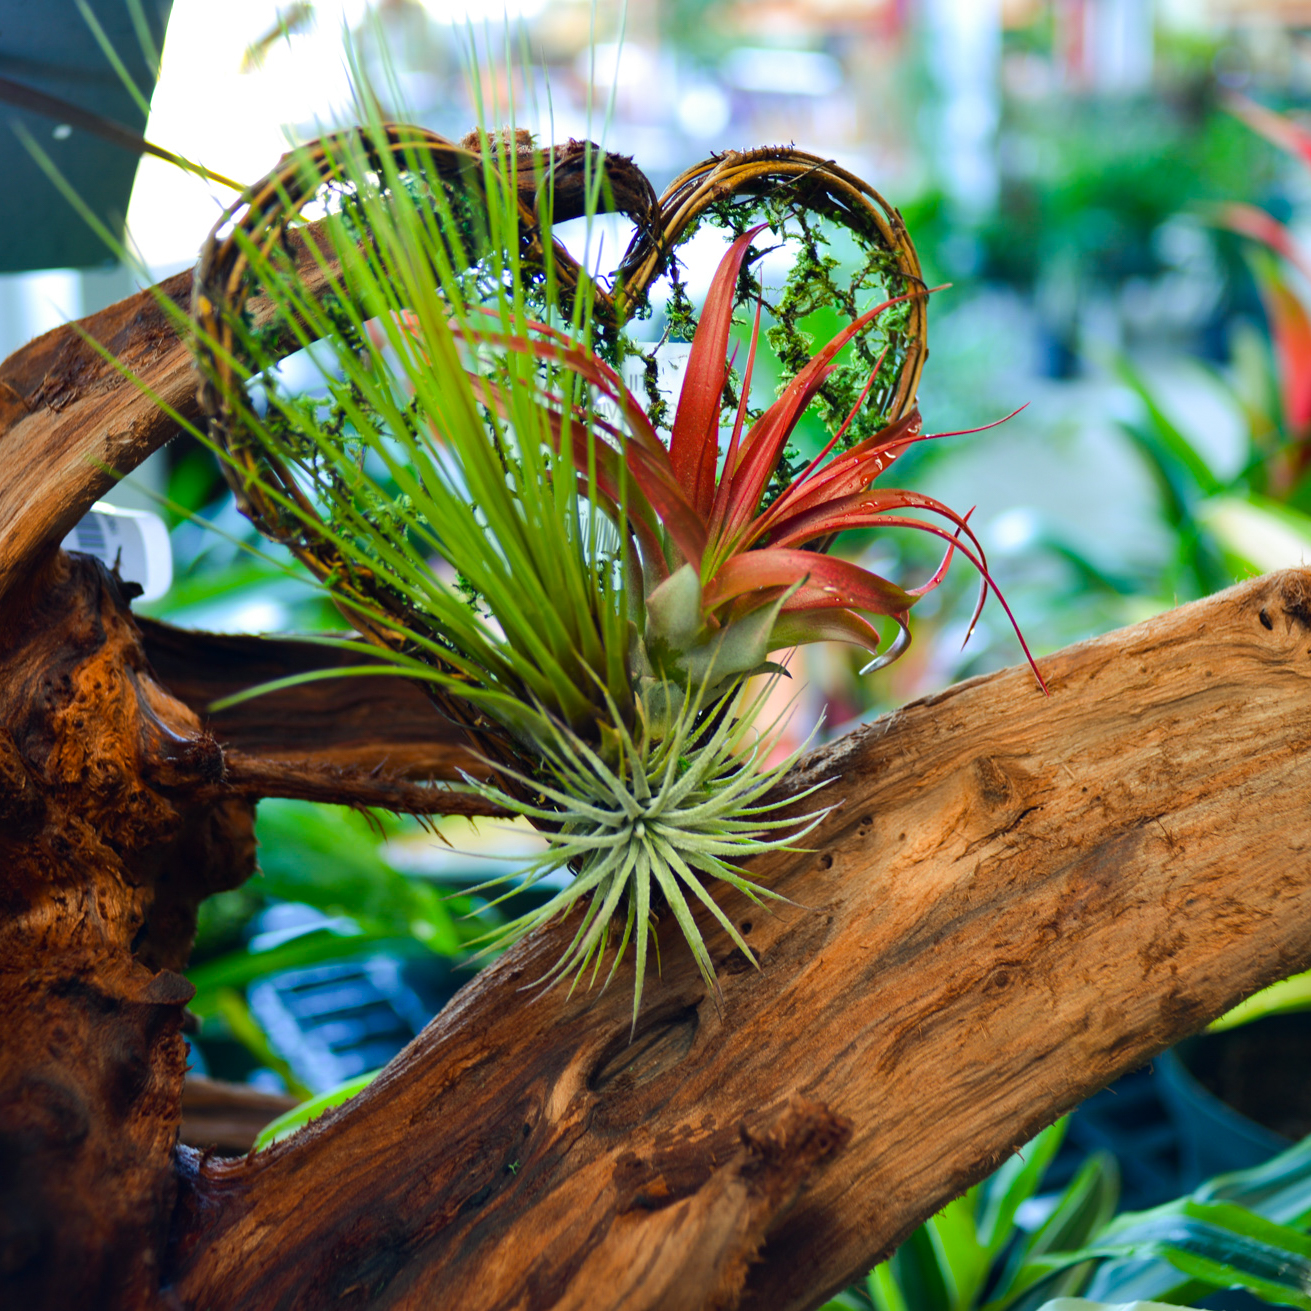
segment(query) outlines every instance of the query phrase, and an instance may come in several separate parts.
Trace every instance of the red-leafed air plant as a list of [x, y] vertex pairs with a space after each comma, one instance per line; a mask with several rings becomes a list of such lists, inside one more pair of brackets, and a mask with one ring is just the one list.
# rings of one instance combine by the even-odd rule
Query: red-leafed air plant
[[[544, 767], [536, 780], [517, 774], [520, 784], [540, 787], [545, 804], [535, 807], [495, 789], [479, 789], [534, 821], [561, 824], [550, 851], [529, 875], [537, 879], [577, 861], [575, 881], [512, 928], [524, 932], [590, 898], [572, 942], [552, 973], [581, 972], [605, 951], [611, 924], [627, 894], [621, 941], [611, 974], [635, 937], [637, 975], [633, 1022], [640, 1004], [654, 885], [675, 913], [708, 986], [716, 986], [710, 957], [683, 898], [683, 884], [707, 907], [749, 961], [751, 949], [697, 878], [708, 873], [754, 898], [775, 895], [728, 861], [795, 840], [768, 838], [760, 800], [800, 753], [767, 767], [748, 746], [760, 700], [744, 707], [736, 694], [749, 674], [770, 669], [769, 652], [825, 639], [856, 643], [875, 655], [867, 669], [895, 660], [909, 642], [909, 611], [942, 580], [957, 548], [983, 577], [975, 619], [994, 583], [968, 517], [921, 493], [871, 486], [906, 446], [925, 439], [916, 410], [844, 451], [841, 441], [878, 375], [878, 364], [844, 424], [820, 454], [774, 498], [768, 493], [787, 443], [843, 347], [901, 298], [888, 300], [859, 316], [825, 345], [748, 428], [747, 404], [761, 327], [758, 308], [728, 445], [721, 462], [719, 440], [735, 289], [757, 227], [738, 237], [720, 262], [698, 323], [667, 446], [615, 369], [545, 324], [529, 323], [525, 334], [456, 329], [465, 344], [535, 358], [556, 370], [555, 384], [547, 389], [520, 373], [513, 382], [471, 369], [472, 387], [490, 412], [508, 417], [531, 388], [540, 426], [583, 498], [630, 532], [625, 561], [640, 578], [629, 661], [634, 716], [602, 727], [599, 750], [562, 727], [538, 747]], [[922, 585], [908, 589], [822, 549], [840, 531], [875, 526], [905, 527], [936, 534], [948, 543], [941, 565]], [[570, 378], [584, 384], [612, 417], [564, 400]], [[887, 652], [867, 615], [891, 618], [899, 632]], [[927, 512], [945, 523], [913, 517], [911, 511]]]
[[[982, 577], [975, 621], [991, 588], [1005, 607], [968, 519], [932, 497], [904, 489], [874, 489], [874, 482], [907, 446], [926, 439], [917, 410], [844, 450], [843, 438], [878, 376], [878, 365], [842, 427], [803, 471], [772, 500], [766, 495], [798, 422], [835, 367], [840, 350], [901, 299], [894, 297], [868, 310], [831, 339], [788, 384], [777, 400], [747, 427], [747, 406], [761, 326], [757, 309], [729, 444], [721, 459], [719, 440], [735, 289], [752, 240], [762, 229], [754, 228], [735, 240], [717, 267], [693, 341], [667, 447], [620, 376], [599, 357], [580, 350], [546, 325], [530, 324], [531, 336], [472, 332], [478, 343], [532, 354], [580, 377], [619, 414], [619, 422], [569, 412], [556, 395], [549, 398], [553, 442], [570, 446], [571, 463], [586, 493], [631, 526], [645, 584], [644, 649], [636, 676], [712, 693], [762, 664], [769, 652], [827, 639], [856, 643], [875, 655], [866, 672], [895, 660], [909, 645], [909, 611], [940, 583], [957, 548]], [[925, 583], [908, 589], [823, 549], [843, 530], [884, 526], [909, 528], [937, 535], [948, 543], [941, 565]], [[867, 616], [889, 617], [897, 626], [897, 637], [881, 655], [882, 638]], [[482, 397], [504, 413], [507, 408], [497, 383], [478, 379]], [[1016, 633], [1041, 685], [1042, 677], [1016, 625]], [[911, 516], [911, 511], [927, 512], [946, 523]]]

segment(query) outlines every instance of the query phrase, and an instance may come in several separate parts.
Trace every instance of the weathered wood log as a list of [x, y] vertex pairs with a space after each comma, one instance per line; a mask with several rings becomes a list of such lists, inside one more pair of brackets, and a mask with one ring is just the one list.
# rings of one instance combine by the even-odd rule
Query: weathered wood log
[[907, 708], [819, 754], [792, 783], [833, 776], [834, 811], [805, 853], [763, 861], [755, 872], [799, 905], [769, 914], [730, 896], [725, 903], [762, 958], [758, 974], [704, 921], [724, 990], [721, 1008], [664, 925], [664, 977], [651, 983], [637, 1039], [629, 1045], [626, 967], [605, 997], [524, 991], [560, 950], [568, 926], [537, 936], [474, 981], [365, 1096], [294, 1139], [253, 1160], [225, 1165], [176, 1148], [183, 1066], [180, 1013], [191, 990], [179, 976], [201, 898], [251, 869], [250, 801], [221, 800], [223, 751], [196, 714], [158, 683], [114, 579], [88, 558], [56, 556], [23, 594], [0, 638], [2, 761], [0, 1004], [9, 1020], [0, 1039], [0, 1279], [16, 1305], [191, 1306], [405, 1306], [459, 1295], [462, 1306], [812, 1306], [1060, 1111], [1262, 985], [1311, 961], [1311, 774], [1311, 572], [1280, 574], [1046, 659], [1052, 699], [1039, 697], [1024, 670], [990, 676]]
[[472, 982], [361, 1097], [270, 1151], [236, 1163], [178, 1154], [183, 1183], [164, 1280], [183, 1306], [561, 1308], [813, 1307], [1061, 1112], [1268, 982], [1311, 962], [1311, 571], [1271, 576], [1043, 660], [1053, 696], [1044, 700], [1022, 668], [971, 681], [874, 723], [815, 756], [795, 782], [832, 777], [836, 809], [802, 853], [759, 861], [754, 873], [799, 904], [769, 914], [735, 896], [723, 901], [761, 958], [758, 973], [702, 918], [723, 986], [722, 1004], [707, 994], [669, 924], [661, 925], [663, 978], [650, 984], [636, 1039], [629, 1044], [629, 971], [602, 997], [530, 988], [563, 947], [570, 925], [529, 939]]
[[451, 780], [472, 763], [461, 730], [443, 719], [421, 688], [407, 680], [391, 676], [332, 679], [299, 685], [245, 701], [213, 714], [208, 707], [214, 702], [265, 683], [303, 673], [364, 663], [362, 656], [302, 640], [202, 633], [147, 619], [137, 620], [149, 662], [169, 691], [202, 718], [224, 747], [252, 758], [270, 758], [304, 764], [373, 769], [383, 760], [398, 778]]
[[282, 689], [213, 713], [212, 703], [235, 693], [289, 676], [360, 663], [362, 657], [308, 641], [200, 633], [145, 619], [138, 621], [146, 655], [164, 686], [196, 715], [223, 747], [225, 770], [216, 794], [262, 797], [285, 797], [383, 808], [413, 814], [501, 815], [504, 811], [475, 794], [455, 796], [432, 782], [459, 780], [462, 771], [485, 773], [468, 750], [465, 731], [442, 717], [429, 697], [414, 683], [392, 676], [328, 679]]
[[182, 975], [194, 937], [196, 908], [211, 893], [238, 885], [254, 868], [253, 805], [244, 798], [198, 801], [197, 794], [222, 780], [222, 751], [193, 714], [154, 681], [121, 590], [96, 560], [58, 553], [7, 606], [0, 632], [0, 1009], [0, 1284], [5, 1305], [32, 1307], [150, 1306], [155, 1304], [177, 1186], [173, 1161], [186, 1052], [180, 1031], [183, 1007], [195, 991]]
[[107, 348], [160, 399], [188, 417], [196, 417], [195, 382], [187, 350], [176, 334], [161, 297], [185, 311], [190, 299], [191, 275], [188, 271], [84, 319], [43, 334], [0, 364], [0, 455], [7, 473], [0, 488], [0, 599], [9, 611], [8, 592], [28, 581], [41, 556], [49, 553], [116, 480], [177, 434], [176, 424], [143, 392], [136, 389], [84, 339], [84, 334]]
[[[265, 754], [234, 752], [235, 769], [201, 715], [162, 686], [117, 580], [91, 557], [56, 553], [7, 601], [0, 639], [0, 1005], [0, 1230], [0, 1302], [33, 1307], [154, 1306], [176, 1188], [173, 1152], [178, 1136], [185, 1057], [180, 1031], [183, 1007], [194, 991], [184, 977], [201, 900], [240, 883], [254, 870], [253, 808], [260, 795], [302, 795], [314, 785], [336, 802], [486, 814], [477, 798], [437, 799], [419, 767], [453, 758], [436, 743], [393, 771], [387, 757], [409, 739], [416, 705], [433, 712], [420, 691], [411, 705], [396, 679], [359, 680], [376, 696], [369, 756], [348, 720], [310, 758], [303, 753], [315, 726], [313, 712], [345, 707], [350, 692], [343, 683], [321, 703], [276, 697], [271, 726], [242, 740]], [[210, 652], [180, 680], [205, 703], [233, 670], [216, 652], [244, 652], [246, 671], [259, 664], [242, 640], [183, 634], [155, 625], [155, 653]], [[305, 643], [269, 643], [260, 660], [276, 674], [337, 656]]]

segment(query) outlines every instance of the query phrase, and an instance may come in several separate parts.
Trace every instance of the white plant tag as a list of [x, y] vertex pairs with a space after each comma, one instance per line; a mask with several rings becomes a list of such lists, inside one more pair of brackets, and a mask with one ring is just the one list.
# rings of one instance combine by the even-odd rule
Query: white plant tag
[[[678, 403], [692, 348], [691, 343], [665, 342], [656, 349], [657, 377], [657, 391], [668, 407], [668, 415], [671, 420]], [[622, 374], [625, 385], [645, 410], [648, 404], [645, 369], [645, 362], [638, 356], [630, 356], [624, 359]]]
[[160, 517], [148, 511], [125, 509], [98, 501], [62, 542], [62, 548], [95, 556], [112, 570], [116, 568], [122, 580], [136, 583], [143, 588], [141, 599], [147, 601], [159, 599], [169, 590], [173, 576], [171, 545], [167, 527]]

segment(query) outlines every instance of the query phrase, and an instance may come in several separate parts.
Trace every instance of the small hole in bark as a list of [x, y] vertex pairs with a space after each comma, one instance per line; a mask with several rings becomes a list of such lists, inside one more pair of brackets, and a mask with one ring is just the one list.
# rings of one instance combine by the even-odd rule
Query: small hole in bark
[[[610, 1044], [588, 1081], [589, 1088], [597, 1093], [612, 1085], [631, 1090], [674, 1068], [691, 1051], [699, 1026], [699, 1012], [695, 1006], [685, 1006], [670, 1012], [642, 1015], [639, 1030], [631, 1040], [627, 1026]], [[746, 963], [740, 952], [735, 951], [732, 955]]]
[[906, 834], [907, 833], [903, 832], [898, 835], [898, 841], [904, 841], [906, 838]]
[[716, 963], [716, 971], [721, 977], [746, 973], [758, 968], [740, 949], [735, 947], [722, 961]]
[[867, 827], [871, 827], [874, 822], [872, 815], [866, 815], [861, 818], [861, 824]]
[[1268, 630], [1273, 631], [1273, 623], [1267, 611], [1263, 608], [1259, 613], [1259, 619], [1262, 625]]
[[819, 857], [819, 864], [821, 868], [827, 870], [831, 868], [833, 864], [833, 857], [830, 853], [825, 853]]
[[751, 921], [743, 921], [740, 926], [740, 930], [743, 936], [749, 935], [752, 931], [753, 925]]

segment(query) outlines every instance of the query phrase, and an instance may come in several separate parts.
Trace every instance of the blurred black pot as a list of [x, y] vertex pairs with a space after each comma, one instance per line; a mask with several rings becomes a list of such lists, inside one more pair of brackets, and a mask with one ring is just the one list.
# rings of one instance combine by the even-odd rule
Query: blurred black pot
[[1311, 1014], [1301, 1013], [1266, 1017], [1220, 1033], [1197, 1035], [1163, 1054], [1155, 1064], [1162, 1097], [1176, 1125], [1179, 1139], [1182, 1188], [1189, 1189], [1216, 1175], [1259, 1164], [1311, 1132]]

